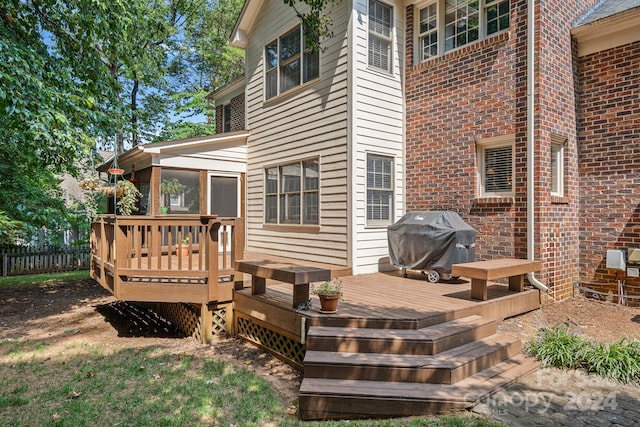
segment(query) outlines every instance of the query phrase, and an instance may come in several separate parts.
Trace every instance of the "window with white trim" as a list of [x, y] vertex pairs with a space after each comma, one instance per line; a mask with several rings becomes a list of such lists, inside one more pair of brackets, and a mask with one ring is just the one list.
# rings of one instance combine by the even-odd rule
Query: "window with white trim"
[[284, 224], [315, 225], [319, 224], [319, 159], [312, 159], [265, 168], [265, 223], [276, 224]]
[[514, 195], [514, 140], [513, 136], [502, 138], [493, 138], [486, 140], [478, 141], [479, 188], [479, 193], [480, 197], [509, 197]]
[[305, 46], [305, 37], [303, 33], [302, 26], [298, 25], [293, 29], [265, 46], [265, 99], [269, 99], [319, 77], [319, 51], [313, 52]]
[[551, 140], [551, 191], [552, 196], [564, 197], [564, 150], [566, 139], [557, 135], [552, 135]]
[[508, 29], [509, 25], [510, 0], [435, 0], [418, 9], [416, 16], [416, 23], [418, 43], [417, 55], [420, 62], [441, 55], [449, 51]]
[[372, 154], [367, 154], [367, 161], [366, 170], [367, 178], [366, 183], [367, 203], [366, 207], [367, 221], [367, 225], [383, 225], [391, 223], [393, 216], [393, 157], [384, 156]]
[[376, 0], [369, 0], [368, 31], [369, 31], [368, 50], [368, 66], [379, 69], [387, 72], [391, 72], [392, 62], [392, 33], [393, 11], [392, 7], [386, 4]]

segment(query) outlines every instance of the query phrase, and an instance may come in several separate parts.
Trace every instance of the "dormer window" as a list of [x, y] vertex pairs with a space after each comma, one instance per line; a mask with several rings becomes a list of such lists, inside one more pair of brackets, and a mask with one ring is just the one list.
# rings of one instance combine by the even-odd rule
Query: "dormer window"
[[269, 99], [281, 94], [312, 80], [319, 76], [319, 52], [313, 52], [305, 46], [305, 40], [302, 27], [299, 25], [265, 46], [265, 99]]

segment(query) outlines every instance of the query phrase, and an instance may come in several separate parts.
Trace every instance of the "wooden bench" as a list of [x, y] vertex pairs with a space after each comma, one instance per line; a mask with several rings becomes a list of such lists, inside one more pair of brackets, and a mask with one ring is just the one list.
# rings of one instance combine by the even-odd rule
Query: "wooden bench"
[[240, 272], [252, 275], [252, 295], [258, 295], [266, 293], [266, 279], [272, 279], [277, 281], [289, 283], [294, 285], [293, 294], [293, 302], [292, 307], [297, 309], [300, 304], [308, 303], [309, 299], [309, 283], [314, 282], [325, 281], [331, 279], [331, 270], [322, 268], [282, 263], [264, 260], [252, 261], [254, 260], [241, 260], [236, 262], [236, 270]]
[[471, 279], [471, 298], [479, 300], [487, 300], [487, 281], [509, 277], [509, 290], [522, 292], [524, 289], [524, 276], [528, 273], [541, 270], [542, 267], [541, 262], [533, 260], [515, 259], [498, 259], [494, 260], [458, 264], [452, 265], [452, 276], [463, 276]]

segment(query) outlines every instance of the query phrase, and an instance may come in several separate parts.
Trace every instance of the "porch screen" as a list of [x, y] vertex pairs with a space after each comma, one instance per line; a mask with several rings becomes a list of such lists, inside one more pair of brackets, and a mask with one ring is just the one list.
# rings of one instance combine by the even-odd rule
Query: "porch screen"
[[210, 181], [210, 213], [223, 218], [233, 218], [238, 217], [238, 181], [237, 177], [221, 176], [211, 176]]
[[169, 169], [163, 168], [161, 172], [161, 183], [160, 187], [161, 195], [161, 213], [170, 214], [200, 214], [200, 171], [187, 170]]

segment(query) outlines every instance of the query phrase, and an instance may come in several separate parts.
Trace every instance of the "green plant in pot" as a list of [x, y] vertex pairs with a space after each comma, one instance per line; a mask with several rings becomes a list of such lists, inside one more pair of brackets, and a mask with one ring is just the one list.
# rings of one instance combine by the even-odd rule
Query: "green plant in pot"
[[186, 186], [181, 183], [177, 178], [170, 178], [172, 179], [163, 180], [160, 186], [160, 189], [163, 196], [163, 205], [161, 208], [161, 213], [166, 214], [170, 205], [170, 200], [171, 196], [178, 196], [182, 194], [185, 190]]
[[342, 288], [342, 283], [340, 279], [332, 279], [312, 286], [311, 293], [318, 296], [321, 304], [321, 308], [320, 312], [324, 314], [331, 314], [336, 313], [338, 302], [343, 299]]
[[188, 256], [189, 252], [189, 244], [190, 240], [189, 237], [185, 237], [181, 239], [181, 245], [182, 243], [181, 249], [181, 253], [183, 257]]

